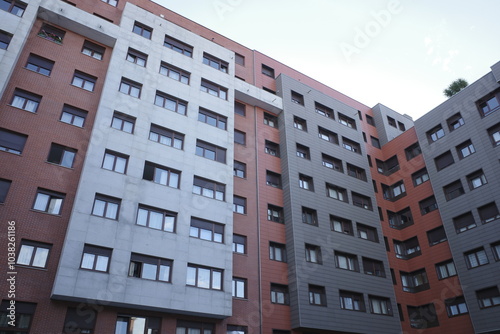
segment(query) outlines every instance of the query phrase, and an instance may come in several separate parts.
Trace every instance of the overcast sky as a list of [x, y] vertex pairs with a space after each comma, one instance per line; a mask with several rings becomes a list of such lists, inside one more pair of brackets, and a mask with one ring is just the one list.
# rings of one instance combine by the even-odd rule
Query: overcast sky
[[496, 0], [422, 0], [418, 1], [398, 0], [313, 0], [306, 1], [290, 0], [153, 0], [158, 3], [176, 12], [248, 47], [261, 52], [371, 107], [379, 102], [401, 113], [406, 113], [416, 119], [443, 102], [445, 98], [442, 92], [454, 79], [463, 78], [472, 83], [490, 71], [490, 66], [500, 60], [500, 43], [498, 36], [500, 29], [500, 1]]

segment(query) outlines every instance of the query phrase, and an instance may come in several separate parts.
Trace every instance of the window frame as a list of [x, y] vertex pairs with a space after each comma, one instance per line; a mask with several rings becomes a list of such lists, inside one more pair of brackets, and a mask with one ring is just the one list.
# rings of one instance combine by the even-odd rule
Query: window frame
[[266, 170], [266, 185], [270, 186], [274, 188], [281, 189], [282, 185], [281, 176], [281, 174], [273, 172], [273, 171]]
[[226, 88], [218, 84], [209, 81], [203, 78], [201, 80], [200, 89], [201, 91], [213, 96], [217, 97], [223, 100], [228, 100], [228, 96], [229, 90]]
[[[172, 283], [172, 274], [173, 260], [146, 255], [135, 253], [131, 253], [130, 262], [128, 273], [128, 277], [132, 277], [142, 279], [155, 281], [168, 283]], [[145, 272], [145, 265], [148, 265], [152, 267], [156, 267], [154, 274], [155, 278], [143, 277]], [[162, 271], [162, 267], [168, 268], [167, 279], [160, 279], [165, 278], [164, 275], [161, 275]]]
[[[50, 254], [52, 246], [51, 244], [35, 241], [24, 239], [22, 239], [19, 246], [19, 250], [16, 259], [16, 266], [23, 266], [42, 269], [46, 269]], [[22, 263], [20, 262], [23, 252], [23, 248], [31, 254], [25, 254], [25, 257], [29, 255], [29, 259], [27, 263]], [[45, 250], [40, 252], [41, 259], [37, 259], [39, 253], [38, 252], [39, 248]], [[36, 262], [41, 260], [43, 260], [43, 265], [39, 264], [40, 263]], [[31, 249], [29, 250], [26, 249], [31, 246]]]
[[[97, 60], [103, 60], [104, 52], [105, 54], [105, 47], [99, 45], [90, 41], [86, 40], [85, 40], [82, 46], [82, 48], [81, 53], [90, 57]], [[104, 1], [106, 0], [101, 0]]]
[[[340, 309], [345, 310], [359, 312], [366, 312], [366, 308], [363, 294], [356, 292], [344, 290], [339, 290]], [[346, 302], [349, 301], [349, 303]]]
[[486, 251], [483, 247], [479, 247], [465, 252], [464, 251], [464, 256], [466, 265], [469, 270], [486, 265], [490, 264]]
[[232, 296], [233, 298], [242, 299], [247, 299], [247, 278], [233, 277], [232, 282]]
[[229, 63], [219, 58], [205, 52], [203, 54], [202, 60], [203, 64], [204, 64], [222, 72], [228, 74], [229, 72]]
[[233, 212], [236, 213], [245, 215], [247, 212], [247, 199], [244, 197], [233, 195]]
[[202, 122], [220, 129], [223, 130], [227, 130], [227, 125], [228, 121], [227, 117], [214, 112], [204, 108], [200, 107], [199, 109], [198, 116], [198, 121]]
[[245, 163], [234, 160], [233, 163], [233, 176], [238, 177], [244, 179], [246, 179], [246, 165]]
[[273, 261], [281, 262], [285, 263], [287, 262], [286, 245], [284, 244], [279, 243], [271, 241], [269, 243], [269, 259]]
[[88, 112], [82, 109], [77, 108], [66, 104], [64, 104], [59, 121], [68, 124], [81, 128], [85, 127], [85, 122], [88, 115]]
[[169, 110], [178, 114], [186, 116], [188, 108], [188, 102], [184, 100], [180, 99], [176, 97], [157, 90], [155, 96], [154, 105], [160, 107], [164, 109]]
[[[88, 244], [84, 244], [84, 247], [82, 251], [82, 256], [80, 264], [79, 269], [87, 270], [96, 272], [109, 273], [110, 262], [112, 254], [112, 249], [110, 248], [94, 245]], [[86, 255], [93, 255], [92, 264], [92, 268], [84, 267], [85, 259]], [[97, 268], [100, 257], [106, 259], [106, 266], [105, 270], [99, 269]]]
[[91, 92], [93, 92], [95, 88], [96, 84], [98, 78], [94, 76], [88, 74], [77, 70], [75, 70], [72, 80], [71, 85], [82, 89]]
[[[151, 206], [140, 204], [138, 206], [136, 218], [135, 225], [140, 226], [146, 227], [152, 229], [167, 232], [175, 233], [177, 225], [177, 213], [168, 210], [157, 208]], [[161, 225], [160, 227], [152, 225], [152, 213], [157, 217], [161, 216]], [[142, 215], [141, 212], [145, 212]], [[156, 225], [159, 222], [155, 222]]]
[[[203, 266], [190, 263], [187, 264], [188, 272], [186, 280], [186, 285], [189, 286], [205, 289], [223, 291], [224, 274], [224, 270], [219, 268]], [[202, 286], [200, 284], [200, 270], [209, 270], [209, 283], [208, 287]], [[194, 279], [194, 283], [190, 285], [190, 269], [195, 269]], [[220, 285], [214, 284], [215, 278], [214, 276], [217, 272], [220, 276]]]
[[[110, 126], [111, 127], [118, 130], [128, 133], [133, 134], [134, 132], [136, 117], [131, 116], [127, 114], [116, 111], [114, 111]], [[115, 120], [120, 122], [115, 127]], [[129, 126], [130, 127], [130, 131], [128, 131]]]
[[45, 39], [56, 43], [57, 44], [62, 44], [65, 35], [65, 31], [49, 24], [45, 23], [44, 22], [39, 32], [36, 35]]
[[307, 122], [305, 119], [295, 116], [294, 115], [293, 122], [293, 126], [294, 128], [302, 131], [307, 132]]
[[247, 254], [247, 236], [237, 234], [233, 234], [233, 238], [232, 247], [233, 253], [242, 254]]
[[340, 251], [334, 250], [335, 268], [355, 272], [360, 272], [358, 257], [356, 254], [347, 253], [347, 252]]
[[[168, 77], [172, 79], [188, 85], [190, 84], [190, 77], [191, 73], [180, 68], [172, 65], [163, 61], [162, 61], [160, 65], [160, 68], [159, 73]], [[173, 74], [174, 73], [178, 74], [177, 75], [177, 76]]]
[[181, 180], [181, 176], [182, 172], [167, 166], [160, 165], [146, 160], [144, 166], [143, 175], [142, 179], [161, 185], [167, 186], [171, 188], [180, 189]]
[[[352, 236], [354, 235], [352, 221], [341, 217], [330, 214], [330, 227], [332, 231]], [[340, 225], [340, 229], [336, 227]]]
[[164, 41], [163, 45], [168, 48], [179, 53], [189, 57], [192, 58], [193, 52], [193, 46], [190, 45], [172, 37], [168, 35], [165, 35]]
[[283, 284], [271, 283], [270, 294], [271, 294], [270, 299], [272, 304], [289, 305], [289, 295], [288, 286]]
[[320, 246], [307, 243], [305, 243], [305, 258], [306, 262], [318, 264], [323, 264], [322, 257], [321, 247]]
[[12, 107], [23, 110], [33, 113], [37, 113], [40, 104], [43, 96], [28, 91], [17, 88], [15, 88], [10, 105]]
[[154, 142], [170, 147], [177, 149], [183, 150], [184, 140], [185, 137], [183, 133], [178, 132], [158, 125], [153, 123], [151, 123], [148, 139]]
[[25, 68], [31, 71], [41, 74], [41, 75], [50, 76], [52, 70], [55, 63], [54, 61], [38, 55], [36, 54], [30, 53], [26, 62]]
[[[62, 212], [66, 194], [45, 189], [41, 188], [38, 188], [36, 194], [35, 199], [33, 203], [32, 209], [35, 211], [42, 212], [53, 215], [60, 216]], [[37, 208], [37, 203], [39, 199], [39, 195], [48, 196], [47, 200], [43, 208]], [[40, 205], [44, 205], [40, 201]]]
[[147, 39], [151, 40], [152, 34], [154, 29], [140, 22], [136, 21], [134, 21], [132, 32]]
[[132, 97], [140, 99], [142, 91], [142, 84], [129, 79], [122, 76], [119, 87], [119, 92]]
[[126, 59], [128, 61], [142, 67], [146, 67], [148, 58], [147, 54], [137, 50], [129, 47], [127, 52]]
[[324, 286], [320, 286], [316, 285], [308, 284], [309, 302], [310, 305], [320, 306], [327, 307], [326, 291]]
[[[193, 179], [193, 193], [205, 197], [210, 198], [221, 201], [225, 201], [226, 185], [218, 182], [214, 181], [201, 177], [195, 175]], [[205, 190], [211, 191], [213, 194], [213, 196], [206, 196], [210, 193], [205, 194]], [[200, 188], [200, 192], [194, 190]]]
[[[75, 149], [58, 144], [52, 142], [47, 159], [47, 162], [63, 167], [69, 168], [73, 168], [76, 156], [78, 151]], [[66, 160], [69, 159], [70, 161]]]
[[[96, 192], [91, 212], [91, 215], [98, 217], [110, 219], [114, 220], [118, 220], [119, 216], [119, 213], [121, 205], [121, 199], [114, 197], [98, 193]], [[102, 213], [95, 211], [98, 210], [95, 205], [98, 201], [103, 203], [103, 209]], [[113, 208], [111, 212], [116, 214], [108, 216], [108, 210], [110, 205], [116, 206], [114, 210]]]
[[[196, 142], [195, 155], [214, 161], [226, 164], [226, 149], [204, 141], [197, 139]], [[213, 158], [211, 157], [213, 153]]]
[[452, 259], [445, 261], [435, 264], [435, 266], [438, 278], [440, 280], [455, 276], [457, 276], [457, 273], [456, 268]]

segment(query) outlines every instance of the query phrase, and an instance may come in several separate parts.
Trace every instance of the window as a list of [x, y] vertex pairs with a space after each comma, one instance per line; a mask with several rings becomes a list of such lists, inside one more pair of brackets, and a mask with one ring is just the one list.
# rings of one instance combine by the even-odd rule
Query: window
[[378, 260], [373, 259], [364, 257], [362, 257], [363, 268], [365, 274], [370, 275], [382, 277], [386, 277], [383, 262]]
[[305, 207], [302, 207], [302, 219], [303, 223], [316, 226], [318, 225], [317, 213], [316, 210]]
[[345, 189], [332, 184], [326, 183], [327, 196], [334, 199], [345, 202], [348, 202], [347, 190]]
[[356, 224], [357, 228], [358, 236], [359, 238], [375, 242], [379, 242], [377, 230], [376, 228], [372, 227], [359, 223]]
[[234, 132], [234, 142], [241, 145], [246, 145], [246, 133], [243, 132], [235, 129]]
[[26, 135], [15, 132], [0, 128], [0, 151], [3, 151], [16, 154], [21, 154], [23, 150], [28, 136]]
[[223, 243], [224, 229], [224, 225], [205, 220], [197, 218], [192, 217], [191, 219], [190, 236], [192, 237], [215, 242], [219, 243]]
[[47, 161], [64, 167], [71, 168], [73, 167], [74, 159], [76, 155], [77, 150], [60, 145], [53, 143], [52, 142]]
[[34, 241], [24, 240], [24, 238], [21, 242], [20, 248], [16, 264], [39, 268], [46, 268], [48, 256], [52, 245], [38, 242]]
[[438, 171], [439, 171], [449, 166], [454, 163], [454, 160], [450, 150], [433, 159], [435, 160], [436, 167]]
[[303, 95], [298, 93], [294, 91], [291, 91], [291, 101], [296, 104], [302, 105], [303, 107], [304, 103], [304, 99]]
[[190, 73], [165, 62], [161, 62], [160, 69], [159, 73], [163, 75], [167, 76], [170, 78], [185, 84], [189, 84], [190, 78]]
[[435, 127], [427, 132], [427, 136], [430, 144], [431, 143], [434, 142], [441, 138], [445, 136], [444, 130], [441, 125], [439, 125]]
[[275, 116], [268, 113], [264, 113], [264, 124], [268, 125], [269, 126], [274, 128], [278, 128], [278, 118]]
[[334, 110], [324, 105], [317, 102], [315, 102], [315, 112], [323, 116], [334, 119]]
[[267, 76], [274, 78], [275, 76], [275, 74], [274, 69], [264, 64], [262, 64], [261, 71], [261, 73]]
[[110, 5], [116, 7], [118, 3], [118, 0], [100, 0], [102, 1], [109, 4]]
[[9, 309], [11, 300], [2, 300], [0, 307], [0, 330], [4, 333], [10, 333], [11, 331], [16, 334], [29, 333], [29, 330], [34, 313], [35, 313], [36, 305], [35, 303], [28, 303], [17, 301], [15, 303], [15, 313], [16, 319], [13, 327], [8, 324], [8, 318], [7, 318], [10, 313]]
[[154, 104], [160, 107], [173, 111], [182, 115], [186, 115], [187, 107], [188, 102], [179, 99], [173, 96], [164, 93], [160, 91], [156, 92], [155, 100]]
[[122, 77], [119, 89], [119, 91], [123, 93], [131, 96], [136, 98], [140, 98], [140, 96], [142, 88], [142, 84], [133, 81]]
[[105, 51], [105, 48], [101, 46], [87, 40], [85, 40], [82, 49], [82, 53], [91, 57], [98, 60], [102, 60], [103, 59], [103, 55]]
[[365, 116], [366, 118], [367, 123], [370, 125], [375, 126], [375, 122], [372, 116], [366, 114]]
[[364, 169], [351, 164], [347, 163], [347, 174], [352, 177], [359, 179], [363, 181], [367, 181], [366, 172]]
[[496, 306], [500, 305], [500, 293], [498, 287], [494, 286], [489, 288], [483, 289], [476, 291], [476, 295], [479, 303], [480, 308], [487, 308]]
[[422, 215], [424, 215], [433, 211], [437, 209], [438, 207], [434, 196], [431, 196], [419, 202], [419, 204], [421, 211]]
[[225, 185], [223, 184], [206, 179], [194, 175], [193, 189], [193, 193], [218, 200], [225, 201]]
[[[201, 334], [199, 333], [207, 334], [211, 334], [215, 333], [215, 327], [213, 323], [209, 323], [195, 322], [189, 321], [177, 320], [177, 327], [175, 333], [178, 334]], [[158, 334], [161, 332], [155, 332], [151, 334]], [[127, 332], [122, 334], [128, 334]], [[146, 333], [150, 334], [150, 332]], [[123, 333], [118, 333], [121, 334]]]
[[148, 56], [148, 55], [137, 50], [130, 48], [129, 47], [128, 52], [126, 58], [127, 61], [134, 63], [145, 68]]
[[223, 270], [215, 268], [205, 267], [200, 266], [192, 264], [188, 264], [187, 277], [186, 285], [193, 286], [200, 288], [210, 289], [217, 290], [222, 290], [222, 281]]
[[318, 246], [309, 244], [305, 244], [305, 257], [307, 262], [322, 264], [321, 248]]
[[314, 191], [314, 189], [313, 178], [309, 176], [301, 174], [299, 174], [299, 187], [306, 190], [313, 191]]
[[234, 113], [239, 115], [242, 116], [246, 116], [246, 105], [237, 101], [235, 101], [234, 106]]
[[119, 208], [121, 203], [121, 199], [99, 194], [96, 194], [92, 211], [92, 215], [113, 219], [117, 220], [118, 218]]
[[390, 227], [396, 229], [403, 229], [414, 224], [410, 207], [408, 207], [395, 213], [391, 211], [387, 211], [388, 218], [389, 224]]
[[401, 122], [398, 121], [397, 124], [398, 122], [398, 126], [399, 130], [404, 131], [406, 131], [406, 129], [405, 125]]
[[269, 221], [273, 221], [279, 223], [284, 223], [283, 210], [283, 208], [269, 204], [268, 205], [268, 211], [267, 218]]
[[233, 212], [241, 214], [246, 214], [246, 198], [238, 196], [234, 195], [236, 196], [233, 196]]
[[78, 307], [68, 307], [67, 309], [66, 316], [64, 322], [63, 334], [82, 333], [94, 333], [94, 329], [97, 316], [97, 312], [92, 306], [88, 306], [83, 304], [84, 305], [78, 305]]
[[446, 310], [447, 308], [448, 317], [452, 317], [468, 313], [468, 309], [463, 296], [457, 296], [457, 297], [445, 300]]
[[51, 214], [56, 215], [60, 215], [61, 213], [62, 206], [65, 196], [65, 194], [39, 188], [38, 187], [37, 193], [33, 207], [34, 210], [41, 211]]
[[183, 149], [184, 134], [159, 126], [155, 124], [151, 124], [149, 136], [149, 140], [178, 149]]
[[314, 285], [308, 284], [309, 290], [309, 303], [312, 305], [325, 306], [327, 305], [326, 298], [326, 294], [325, 287], [321, 286]]
[[214, 83], [208, 81], [202, 78], [201, 83], [200, 90], [209, 94], [220, 98], [224, 100], [227, 100], [227, 96], [228, 92], [227, 88], [225, 88]]
[[370, 312], [374, 314], [387, 315], [392, 315], [392, 307], [391, 302], [389, 298], [374, 296], [369, 295], [370, 311]]
[[500, 106], [499, 102], [497, 97], [498, 91], [492, 93], [478, 101], [477, 103], [481, 117], [485, 117], [496, 111], [497, 111]]
[[155, 208], [143, 205], [139, 205], [137, 214], [137, 218], [136, 223], [137, 225], [168, 232], [175, 232], [177, 214], [176, 213], [157, 208]]
[[467, 174], [467, 179], [469, 186], [470, 190], [472, 190], [487, 184], [487, 180], [481, 168], [480, 170], [476, 171], [475, 172], [468, 175]]
[[218, 114], [203, 108], [199, 108], [198, 120], [201, 122], [214, 126], [223, 130], [226, 130], [227, 126], [227, 117]]
[[277, 188], [281, 188], [281, 176], [280, 174], [269, 171], [266, 171], [266, 183], [269, 187], [270, 186]]
[[153, 162], [146, 161], [144, 166], [143, 179], [146, 180], [152, 181], [159, 184], [164, 185], [175, 188], [179, 188], [180, 179], [181, 171], [174, 170], [168, 167], [152, 163]]
[[246, 254], [247, 237], [245, 236], [234, 234], [233, 233], [233, 238], [232, 249], [234, 253], [245, 254]]
[[446, 200], [449, 201], [462, 195], [465, 194], [465, 193], [464, 189], [460, 180], [457, 180], [443, 187], [443, 190]]
[[232, 297], [239, 298], [247, 298], [247, 290], [246, 288], [247, 284], [247, 280], [243, 278], [241, 278], [233, 277], [232, 282]]
[[279, 262], [286, 262], [286, 249], [285, 245], [273, 242], [270, 242], [269, 245], [270, 256], [270, 260], [278, 261]]
[[394, 244], [394, 248], [395, 254], [397, 258], [407, 260], [417, 256], [421, 255], [421, 249], [419, 245], [418, 237], [414, 237], [403, 241], [393, 240]]
[[115, 334], [156, 334], [160, 333], [161, 318], [149, 317], [144, 317], [125, 315], [118, 315], [117, 319], [116, 324]]
[[338, 119], [339, 123], [343, 125], [353, 129], [357, 129], [355, 120], [341, 113], [338, 113]]
[[108, 272], [109, 266], [109, 262], [112, 253], [112, 249], [92, 245], [86, 244], [84, 246], [82, 259], [81, 263], [80, 268], [85, 269], [96, 271], [104, 272]]
[[483, 247], [481, 247], [464, 253], [465, 258], [468, 269], [476, 268], [477, 267], [488, 264], [489, 262], [487, 255]]
[[54, 65], [54, 61], [50, 60], [34, 54], [30, 54], [26, 64], [25, 68], [38, 73], [48, 76], [50, 76], [52, 70]]
[[167, 282], [171, 282], [171, 276], [172, 260], [154, 257], [140, 254], [132, 253], [131, 256], [129, 271], [129, 276], [139, 278]]
[[340, 306], [341, 309], [356, 311], [365, 312], [365, 305], [364, 301], [363, 294], [349, 291], [341, 290], [339, 290]]
[[6, 50], [11, 41], [13, 35], [4, 31], [0, 30], [0, 49], [2, 49]]
[[412, 293], [416, 293], [422, 291], [430, 289], [430, 287], [425, 269], [421, 269], [410, 273], [400, 272], [401, 279], [402, 283], [402, 287], [403, 291]]
[[370, 136], [371, 140], [371, 142], [372, 146], [373, 146], [380, 149], [381, 147], [381, 145], [379, 139], [372, 136]]
[[358, 260], [356, 255], [342, 252], [334, 251], [335, 257], [335, 263], [337, 268], [344, 269], [346, 270], [359, 272], [359, 267]]
[[[487, 130], [491, 140], [494, 147], [500, 145], [500, 123], [497, 123], [496, 125], [492, 127]], [[0, 43], [1, 45], [1, 41]]]
[[361, 154], [361, 148], [359, 144], [360, 143], [357, 143], [344, 137], [342, 137], [342, 146], [347, 150], [351, 151], [355, 153]]
[[79, 127], [83, 127], [88, 113], [84, 110], [68, 105], [65, 104], [63, 107], [62, 113], [59, 121]]
[[196, 145], [196, 155], [212, 160], [217, 161], [222, 163], [226, 163], [226, 149], [206, 142], [199, 140], [197, 140]]
[[500, 219], [500, 214], [495, 202], [491, 202], [478, 208], [478, 212], [480, 217], [483, 224], [489, 223], [497, 219]]
[[27, 6], [26, 4], [18, 0], [2, 0], [0, 3], [0, 9], [4, 10], [17, 16], [22, 17], [23, 14]]
[[233, 171], [234, 176], [242, 178], [246, 178], [246, 164], [238, 161], [234, 161], [233, 166]]
[[296, 116], [294, 116], [294, 122], [293, 124], [294, 128], [298, 129], [299, 130], [306, 131], [307, 133], [307, 124], [306, 120], [303, 119]]
[[79, 71], [75, 71], [72, 81], [72, 85], [83, 89], [89, 91], [93, 91], [94, 89], [97, 78]]
[[148, 39], [151, 39], [151, 37], [153, 29], [139, 22], [135, 21], [134, 24], [133, 29], [132, 31], [137, 34]]
[[113, 128], [129, 133], [133, 133], [136, 118], [119, 112], [115, 111], [113, 115], [111, 126]]
[[426, 232], [429, 241], [429, 245], [432, 246], [438, 244], [447, 240], [447, 237], [443, 226], [441, 226]]
[[42, 37], [43, 38], [54, 42], [58, 44], [62, 44], [65, 35], [65, 31], [62, 30], [48, 24], [43, 24], [38, 34], [38, 36]]
[[343, 169], [342, 162], [341, 160], [333, 157], [326, 154], [322, 154], [322, 165], [328, 168], [330, 168], [336, 171], [342, 172], [343, 174]]
[[279, 144], [266, 140], [265, 143], [265, 153], [269, 154], [273, 156], [279, 157], [280, 155]]
[[289, 305], [289, 301], [288, 286], [279, 284], [271, 283], [271, 302], [277, 304]]
[[12, 182], [11, 180], [1, 179], [0, 180], [0, 203], [5, 203], [6, 198], [10, 188]]
[[456, 147], [458, 155], [460, 159], [463, 159], [476, 152], [474, 147], [471, 141], [469, 140], [461, 144]]
[[387, 116], [388, 124], [393, 127], [396, 127], [396, 123], [395, 119], [389, 116]]
[[496, 261], [500, 261], [500, 241], [499, 241], [492, 244], [491, 245], [492, 250], [495, 260]]
[[419, 142], [415, 143], [405, 149], [405, 154], [408, 161], [412, 159], [421, 154], [421, 149], [418, 143]]
[[424, 168], [412, 174], [412, 179], [415, 187], [429, 180], [429, 176], [426, 168]]
[[429, 304], [415, 307], [416, 306], [407, 306], [408, 315], [409, 315], [410, 324], [411, 328], [422, 329], [430, 328], [439, 326], [439, 323], [435, 307], [433, 303]]
[[440, 279], [444, 279], [449, 277], [456, 276], [457, 274], [454, 264], [452, 260], [450, 260], [437, 264], [436, 263], [436, 268], [439, 280]]
[[326, 129], [321, 127], [318, 127], [318, 134], [321, 139], [325, 140], [338, 145], [339, 143], [338, 135], [337, 134]]
[[352, 197], [353, 205], [367, 210], [373, 211], [372, 203], [370, 198], [366, 196], [352, 192]]
[[461, 233], [471, 229], [477, 226], [477, 225], [472, 214], [472, 212], [468, 212], [453, 218], [453, 222], [455, 227], [456, 233]]
[[310, 151], [308, 147], [297, 143], [296, 146], [296, 155], [301, 158], [305, 159], [310, 160]]
[[237, 53], [235, 53], [235, 63], [242, 66], [245, 66], [245, 58], [244, 56]]
[[464, 125], [464, 120], [459, 112], [447, 119], [447, 121], [448, 127], [450, 131], [451, 132], [455, 130]]
[[177, 52], [189, 57], [192, 57], [193, 47], [185, 43], [178, 40], [167, 35], [165, 35], [164, 44], [164, 46]]
[[229, 64], [226, 62], [218, 58], [204, 52], [203, 57], [203, 64], [205, 64], [218, 70], [225, 73], [228, 73], [228, 68]]
[[36, 113], [42, 98], [41, 96], [33, 93], [15, 88], [14, 95], [11, 104], [11, 106], [31, 112]]
[[330, 215], [331, 230], [337, 232], [342, 233], [353, 236], [353, 230], [352, 223], [351, 221], [344, 218], [338, 217], [339, 216]]

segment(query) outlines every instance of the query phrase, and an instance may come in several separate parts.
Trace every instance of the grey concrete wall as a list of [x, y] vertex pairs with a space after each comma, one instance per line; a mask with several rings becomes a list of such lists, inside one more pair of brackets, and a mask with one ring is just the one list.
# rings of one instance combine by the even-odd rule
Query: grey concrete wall
[[[397, 122], [404, 124], [406, 131], [413, 126], [413, 121], [411, 117], [405, 114], [401, 114], [381, 104], [376, 104], [372, 109], [374, 117], [375, 124], [379, 138], [380, 144], [383, 145], [392, 140], [404, 132], [404, 131], [399, 128], [399, 124]], [[396, 127], [394, 127], [389, 124], [388, 117], [393, 118], [396, 122]]]

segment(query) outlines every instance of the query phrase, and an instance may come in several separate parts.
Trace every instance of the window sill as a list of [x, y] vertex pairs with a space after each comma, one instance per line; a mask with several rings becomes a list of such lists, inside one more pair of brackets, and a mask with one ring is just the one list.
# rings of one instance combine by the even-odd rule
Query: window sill
[[69, 167], [63, 166], [59, 164], [48, 161], [46, 161], [44, 162], [50, 165], [61, 167], [69, 170], [74, 170], [74, 168], [73, 167]]
[[34, 112], [21, 108], [15, 106], [11, 104], [8, 104], [8, 106], [9, 106], [16, 109], [20, 110], [25, 111], [31, 114], [37, 115], [37, 112], [36, 111]]
[[62, 215], [60, 214], [53, 214], [43, 211], [41, 211], [37, 210], [33, 209], [28, 210], [30, 211], [43, 214], [48, 215], [54, 217], [62, 218]]
[[36, 73], [45, 77], [46, 77], [50, 78], [50, 74], [48, 75], [32, 70], [29, 69], [25, 67], [23, 67], [24, 69], [30, 72], [35, 73]]
[[17, 264], [16, 262], [15, 267], [16, 269], [19, 268], [31, 269], [35, 270], [48, 272], [48, 270], [45, 266], [44, 268], [31, 266], [27, 265]]

